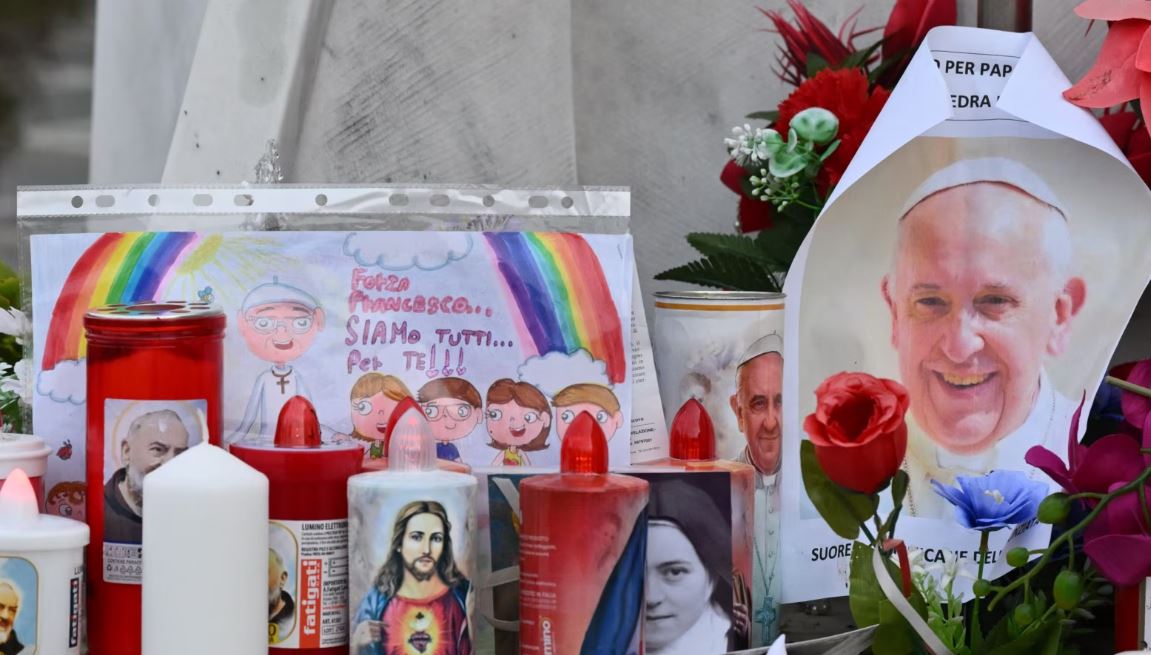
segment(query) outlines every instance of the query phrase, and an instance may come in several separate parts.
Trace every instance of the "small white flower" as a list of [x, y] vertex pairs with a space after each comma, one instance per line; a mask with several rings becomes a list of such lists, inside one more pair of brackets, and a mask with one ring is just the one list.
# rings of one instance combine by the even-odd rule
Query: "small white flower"
[[26, 316], [21, 310], [15, 308], [11, 309], [4, 309], [0, 308], [0, 334], [10, 335], [16, 337], [18, 341], [22, 344], [25, 337], [29, 335], [31, 331], [31, 325]]
[[33, 387], [32, 380], [32, 368], [30, 360], [22, 359], [12, 368], [11, 375], [4, 375], [0, 372], [0, 390], [15, 394], [26, 404], [31, 404]]

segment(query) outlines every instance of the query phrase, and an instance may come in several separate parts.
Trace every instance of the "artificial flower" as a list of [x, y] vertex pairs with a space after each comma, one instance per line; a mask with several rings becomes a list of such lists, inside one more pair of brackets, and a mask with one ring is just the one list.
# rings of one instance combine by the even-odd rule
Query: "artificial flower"
[[1141, 48], [1151, 24], [1151, 3], [1127, 0], [1088, 0], [1076, 6], [1075, 11], [1080, 17], [1109, 22], [1108, 31], [1092, 68], [1077, 82], [1062, 94], [1072, 103], [1084, 108], [1108, 108], [1138, 99], [1145, 108], [1151, 100], [1151, 48]]
[[[1128, 423], [1141, 431], [1145, 446], [1151, 437], [1151, 398], [1128, 391], [1123, 391], [1121, 397], [1121, 406], [1124, 417]], [[1142, 360], [1135, 363], [1123, 376], [1126, 381], [1145, 388], [1151, 387], [1151, 360]]]
[[[1140, 583], [1151, 574], [1151, 533], [1137, 491], [1118, 496], [1109, 502], [1087, 528], [1084, 534], [1084, 551], [1101, 573], [1112, 583], [1122, 586], [1132, 586]], [[1108, 491], [1115, 491], [1127, 483], [1117, 481]], [[1151, 490], [1144, 486], [1143, 493], [1151, 498]]]
[[23, 403], [28, 404], [32, 403], [32, 373], [31, 362], [25, 359], [17, 362], [11, 370], [11, 375], [6, 376], [0, 375], [0, 391], [12, 393], [19, 397]]
[[788, 4], [795, 16], [795, 24], [790, 24], [781, 12], [759, 9], [769, 19], [784, 42], [778, 48], [776, 60], [778, 67], [776, 72], [781, 81], [798, 87], [807, 76], [809, 59], [816, 55], [831, 68], [839, 67], [856, 50], [851, 44], [855, 38], [871, 32], [875, 28], [859, 31], [855, 30], [855, 19], [859, 12], [855, 12], [842, 26], [838, 34], [832, 32], [828, 26], [817, 18], [798, 0], [788, 0]]
[[823, 162], [817, 177], [817, 187], [824, 196], [837, 183], [882, 109], [889, 95], [887, 90], [880, 87], [870, 90], [866, 73], [858, 67], [840, 70], [826, 69], [804, 82], [786, 99], [779, 105], [779, 114], [774, 125], [776, 131], [783, 135], [788, 133], [792, 119], [805, 110], [814, 107], [824, 108], [839, 120], [837, 137], [840, 143], [836, 150]]
[[873, 493], [884, 486], [897, 472], [905, 455], [907, 444], [906, 412], [909, 406], [907, 391], [900, 383], [893, 380], [877, 378], [867, 374], [842, 372], [827, 378], [816, 390], [817, 402], [816, 411], [805, 418], [803, 426], [813, 445], [819, 464], [829, 479], [843, 487], [862, 493]]
[[1138, 442], [1126, 434], [1112, 434], [1105, 436], [1088, 446], [1081, 445], [1078, 440], [1079, 425], [1083, 404], [1082, 400], [1072, 418], [1068, 435], [1068, 461], [1066, 465], [1059, 456], [1043, 446], [1032, 446], [1024, 456], [1027, 463], [1040, 469], [1069, 493], [1105, 493], [1117, 482], [1125, 482], [1135, 478], [1143, 469], [1143, 459]]
[[954, 506], [956, 519], [959, 524], [969, 529], [992, 531], [1026, 522], [1035, 517], [1039, 505], [1048, 492], [1048, 485], [1042, 482], [1031, 480], [1022, 471], [1000, 470], [981, 476], [957, 476], [958, 488], [944, 485], [935, 480], [930, 481], [934, 490]]
[[1112, 138], [1144, 182], [1151, 187], [1151, 136], [1145, 128], [1145, 124], [1140, 116], [1133, 110], [1125, 106], [1122, 110], [1107, 113], [1100, 117], [1100, 123]]
[[722, 172], [720, 178], [724, 185], [734, 192], [740, 195], [738, 210], [738, 228], [743, 233], [772, 228], [774, 210], [771, 203], [762, 201], [746, 193], [742, 187], [742, 182], [748, 175], [747, 171], [734, 160], [729, 160]]
[[31, 325], [26, 316], [21, 310], [15, 308], [9, 309], [0, 308], [0, 334], [8, 335], [16, 337], [18, 343], [23, 343], [25, 338], [31, 333]]
[[884, 38], [882, 48], [883, 57], [885, 61], [901, 57], [909, 57], [920, 44], [931, 29], [941, 25], [954, 25], [957, 21], [957, 0], [896, 0], [883, 33]]

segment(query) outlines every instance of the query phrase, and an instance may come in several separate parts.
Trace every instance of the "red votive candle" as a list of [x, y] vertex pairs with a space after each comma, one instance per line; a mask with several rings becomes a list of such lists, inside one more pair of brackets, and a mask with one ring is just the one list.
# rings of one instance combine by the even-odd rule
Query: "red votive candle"
[[[140, 655], [141, 646], [142, 513], [144, 476], [206, 438], [218, 446], [221, 429], [221, 409], [223, 337], [226, 319], [222, 311], [208, 304], [167, 301], [102, 307], [89, 311], [84, 319], [87, 341], [87, 518], [92, 533], [87, 552], [88, 571], [89, 645], [93, 655]], [[206, 413], [210, 435], [202, 435], [199, 413]]]
[[348, 478], [360, 472], [363, 452], [358, 444], [322, 444], [320, 426], [313, 405], [303, 396], [294, 396], [285, 403], [279, 414], [274, 442], [243, 441], [230, 446], [231, 453], [269, 478], [269, 651], [313, 655], [344, 655], [348, 654]]

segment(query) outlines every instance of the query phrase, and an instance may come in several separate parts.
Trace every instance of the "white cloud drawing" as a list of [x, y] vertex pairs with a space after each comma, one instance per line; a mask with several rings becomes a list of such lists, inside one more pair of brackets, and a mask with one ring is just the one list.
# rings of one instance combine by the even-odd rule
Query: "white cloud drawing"
[[581, 349], [569, 354], [554, 352], [530, 358], [517, 368], [517, 374], [521, 380], [533, 384], [550, 398], [568, 385], [579, 383], [592, 383], [611, 387], [604, 362], [593, 359], [589, 352]]
[[60, 360], [53, 369], [40, 372], [37, 376], [35, 390], [38, 395], [47, 397], [56, 402], [77, 405], [85, 404], [86, 399], [86, 359], [78, 360]]
[[372, 266], [388, 271], [403, 271], [415, 268], [427, 271], [437, 270], [466, 257], [474, 247], [474, 235], [464, 232], [428, 232], [419, 239], [398, 239], [386, 232], [350, 233], [344, 241], [343, 250], [344, 254], [351, 257], [362, 266]]

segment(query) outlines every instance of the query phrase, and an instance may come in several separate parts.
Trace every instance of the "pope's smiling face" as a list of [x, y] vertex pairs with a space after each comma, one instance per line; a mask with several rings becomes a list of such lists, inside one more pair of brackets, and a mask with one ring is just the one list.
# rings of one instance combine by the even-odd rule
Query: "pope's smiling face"
[[1071, 246], [1066, 221], [1059, 212], [1013, 187], [996, 183], [983, 182], [950, 188], [924, 199], [902, 218], [893, 273], [883, 280], [883, 292], [892, 316], [892, 342], [898, 353], [901, 377], [910, 395], [912, 416], [933, 440], [954, 453], [971, 454], [985, 450], [1024, 423], [1035, 402], [1044, 355], [1059, 355], [1066, 346], [1070, 320], [1081, 307], [1085, 294], [1083, 279], [1067, 276]]
[[313, 343], [319, 331], [323, 329], [324, 317], [323, 309], [313, 309], [298, 303], [267, 303], [250, 308], [240, 316], [239, 329], [249, 350], [262, 360], [282, 365], [299, 358]]

